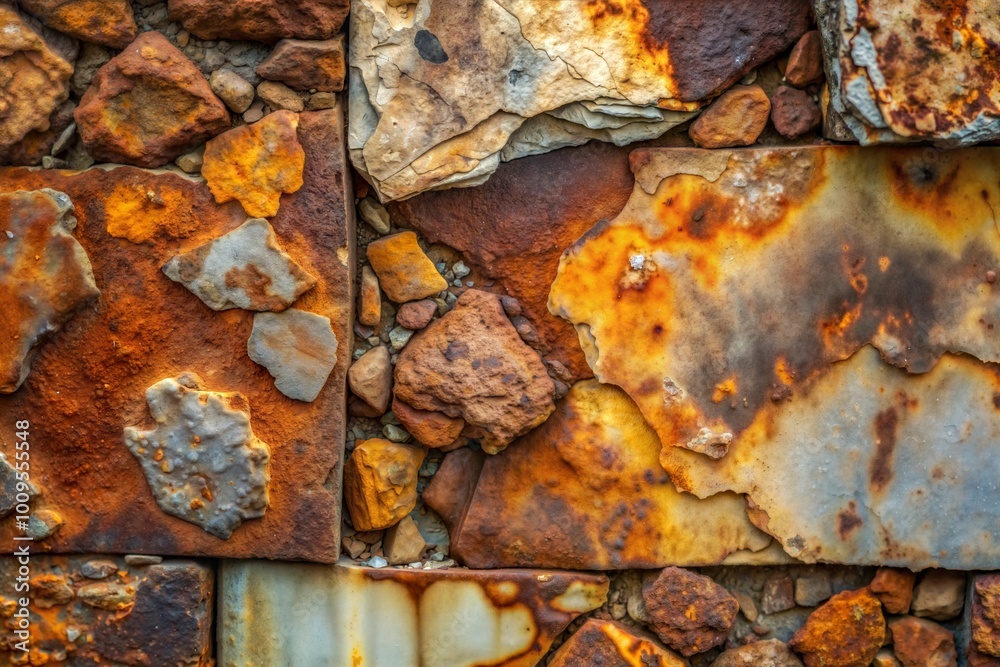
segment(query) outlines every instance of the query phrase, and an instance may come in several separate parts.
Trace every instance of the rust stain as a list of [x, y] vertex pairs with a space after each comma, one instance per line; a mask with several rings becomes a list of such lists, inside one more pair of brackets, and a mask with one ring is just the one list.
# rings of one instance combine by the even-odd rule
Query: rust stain
[[874, 491], [879, 492], [891, 481], [893, 474], [893, 456], [896, 442], [899, 417], [895, 407], [891, 407], [879, 412], [876, 416], [874, 425], [876, 450], [869, 469], [869, 478]]
[[837, 516], [837, 532], [842, 540], [846, 540], [850, 538], [853, 532], [863, 525], [863, 521], [857, 513], [857, 503], [853, 500], [848, 503], [846, 508], [840, 511]]

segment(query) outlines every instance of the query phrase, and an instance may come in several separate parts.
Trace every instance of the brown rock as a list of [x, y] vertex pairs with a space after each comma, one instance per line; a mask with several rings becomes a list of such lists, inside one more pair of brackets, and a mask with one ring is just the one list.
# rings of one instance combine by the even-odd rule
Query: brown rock
[[1000, 574], [974, 575], [971, 617], [971, 633], [973, 645], [979, 652], [993, 656], [1000, 657]]
[[878, 651], [872, 663], [872, 667], [903, 667], [901, 662], [895, 656], [890, 648], [883, 648]]
[[5, 334], [0, 339], [0, 394], [15, 392], [26, 379], [39, 346], [61, 329], [83, 306], [99, 295], [90, 261], [85, 250], [71, 234], [77, 224], [69, 196], [52, 190], [0, 194], [0, 311], [4, 312]]
[[293, 89], [301, 91], [313, 89], [325, 92], [337, 92], [343, 89], [346, 70], [343, 34], [332, 39], [311, 41], [291, 39], [278, 42], [271, 54], [256, 68], [257, 74], [266, 79], [281, 82]]
[[553, 654], [548, 667], [580, 667], [584, 665], [607, 667], [687, 667], [687, 661], [661, 645], [657, 640], [641, 629], [624, 625], [614, 621], [590, 618]]
[[349, 369], [348, 376], [350, 387], [353, 393], [361, 398], [379, 414], [383, 414], [387, 410], [391, 396], [392, 382], [392, 366], [390, 360], [390, 355], [387, 347], [380, 345], [365, 352]]
[[725, 651], [712, 663], [712, 667], [803, 667], [802, 663], [783, 641], [775, 639], [760, 641]]
[[369, 266], [365, 266], [362, 270], [359, 298], [359, 321], [364, 325], [371, 327], [377, 327], [381, 319], [381, 292], [377, 276]]
[[771, 574], [765, 581], [761, 601], [761, 611], [765, 614], [772, 614], [790, 609], [795, 606], [794, 584], [788, 573], [783, 571]]
[[804, 91], [786, 86], [780, 86], [774, 94], [771, 100], [771, 119], [778, 132], [783, 136], [790, 139], [796, 138], [818, 127], [821, 120], [820, 110], [809, 94]]
[[735, 621], [739, 606], [735, 598], [725, 589], [708, 577], [676, 567], [668, 567], [660, 572], [656, 577], [644, 582], [642, 594], [647, 612], [651, 618], [651, 624], [657, 635], [668, 645], [686, 656], [706, 651], [724, 642]]
[[348, 13], [350, 2], [346, 0], [316, 0], [308, 2], [301, 2], [294, 0], [168, 0], [168, 8], [171, 20], [179, 21], [185, 29], [202, 39], [252, 40], [272, 43], [284, 38], [315, 39], [330, 39], [339, 31]]
[[538, 355], [523, 343], [504, 313], [498, 297], [490, 293], [470, 289], [461, 295], [451, 311], [415, 336], [400, 355], [396, 367], [395, 397], [417, 409], [442, 412], [452, 418], [462, 417], [473, 432], [465, 431], [471, 437], [480, 437], [484, 451], [495, 454], [505, 448], [512, 440], [542, 423], [554, 409], [552, 397], [555, 387]]
[[785, 69], [785, 77], [793, 86], [802, 87], [819, 82], [824, 74], [822, 56], [822, 41], [818, 30], [813, 30], [804, 34], [790, 52], [787, 65]]
[[434, 264], [419, 246], [416, 234], [411, 231], [407, 231], [378, 239], [370, 243], [367, 249], [367, 255], [372, 267], [379, 279], [380, 287], [393, 302], [402, 303], [434, 296], [448, 287], [447, 282], [438, 272]]
[[97, 160], [130, 164], [145, 167], [161, 166], [230, 127], [230, 117], [225, 105], [214, 94], [199, 69], [159, 32], [151, 31], [142, 34], [120, 54], [101, 67], [74, 113], [79, 133], [89, 153]]
[[253, 217], [272, 217], [278, 212], [282, 193], [295, 193], [302, 185], [305, 154], [297, 138], [298, 116], [292, 112], [280, 111], [271, 114], [256, 123], [235, 128], [209, 141], [206, 147], [202, 172], [217, 202], [224, 203], [235, 199], [240, 202], [247, 214]]
[[882, 645], [886, 635], [886, 626], [879, 601], [866, 588], [855, 591], [845, 591], [834, 596], [810, 615], [805, 624], [795, 633], [789, 645], [802, 656], [806, 667], [868, 667]]
[[980, 653], [970, 646], [967, 653], [967, 667], [1000, 667], [1000, 658]]
[[0, 90], [0, 155], [6, 157], [6, 152], [33, 131], [43, 131], [49, 129], [49, 116], [69, 97], [68, 83], [73, 73], [73, 66], [56, 52], [9, 7], [0, 4]]
[[425, 449], [418, 447], [395, 443], [381, 439], [369, 439], [358, 443], [344, 467], [344, 498], [354, 527], [359, 530], [380, 530], [392, 526], [414, 509], [417, 498], [416, 488], [419, 468], [425, 456]]
[[418, 410], [395, 398], [392, 404], [394, 413], [409, 433], [420, 443], [433, 448], [447, 448], [455, 442], [465, 426], [464, 420], [460, 418], [451, 418], [441, 412]]
[[720, 148], [752, 145], [765, 129], [771, 104], [762, 88], [757, 85], [744, 86], [739, 85], [731, 88], [718, 97], [690, 126], [689, 135], [696, 145], [705, 148]]
[[463, 448], [447, 454], [441, 463], [438, 470], [425, 490], [423, 496], [424, 503], [440, 516], [450, 533], [454, 534], [454, 528], [460, 524], [474, 491], [486, 458], [482, 452], [467, 448]]
[[934, 620], [948, 620], [957, 616], [961, 612], [964, 602], [966, 575], [962, 572], [937, 569], [926, 572], [915, 588], [910, 611], [916, 616], [930, 618]]
[[20, 4], [23, 9], [38, 17], [49, 27], [81, 40], [109, 47], [124, 48], [137, 36], [137, 26], [134, 20], [132, 8], [128, 0], [21, 0]]
[[889, 620], [889, 629], [891, 633], [894, 653], [904, 667], [957, 667], [957, 655], [953, 633], [939, 625], [930, 621], [909, 616]]
[[407, 564], [421, 560], [426, 544], [413, 519], [408, 515], [401, 519], [398, 523], [386, 530], [382, 547], [384, 555], [390, 566]]
[[301, 112], [304, 108], [304, 101], [295, 91], [282, 83], [271, 81], [264, 81], [257, 86], [257, 93], [266, 105], [267, 104], [272, 110], [285, 110], [295, 112]]
[[878, 568], [874, 578], [869, 587], [871, 591], [881, 602], [889, 614], [904, 614], [909, 611], [913, 595], [913, 589], [916, 578], [916, 574], [908, 570], [895, 568]]
[[797, 605], [810, 607], [817, 606], [831, 597], [833, 593], [830, 577], [828, 572], [821, 570], [816, 572], [800, 576], [795, 581], [795, 591], [794, 600]]
[[401, 305], [396, 314], [396, 319], [399, 325], [414, 331], [419, 330], [427, 326], [437, 312], [437, 305], [434, 301], [427, 299], [411, 302]]
[[243, 113], [249, 108], [253, 101], [255, 93], [253, 85], [231, 69], [221, 69], [213, 72], [209, 79], [210, 86], [214, 93], [219, 96], [230, 110], [236, 113]]

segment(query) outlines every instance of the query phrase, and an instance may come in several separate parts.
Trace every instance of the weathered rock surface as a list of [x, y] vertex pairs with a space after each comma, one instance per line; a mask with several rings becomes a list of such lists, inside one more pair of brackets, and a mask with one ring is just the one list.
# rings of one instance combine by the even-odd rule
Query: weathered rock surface
[[494, 454], [505, 448], [512, 440], [541, 424], [552, 413], [554, 385], [537, 354], [524, 344], [505, 314], [498, 297], [490, 293], [470, 289], [461, 295], [451, 311], [415, 336], [402, 352], [396, 364], [394, 393], [396, 398], [416, 409], [441, 412], [452, 418], [463, 418], [468, 436], [480, 438], [483, 450]]
[[332, 330], [329, 317], [294, 308], [289, 308], [279, 313], [261, 312], [254, 316], [253, 328], [247, 343], [248, 356], [255, 362], [265, 367], [274, 379], [275, 387], [287, 397], [304, 402], [314, 402], [324, 387], [337, 361], [338, 340]]
[[756, 141], [766, 126], [772, 103], [759, 85], [733, 86], [717, 98], [690, 126], [689, 135], [697, 146], [705, 148], [721, 148], [751, 145]]
[[97, 160], [149, 167], [161, 166], [230, 127], [230, 117], [225, 105], [215, 95], [197, 66], [157, 31], [144, 32], [123, 51], [101, 67], [74, 113], [79, 133], [89, 153]]
[[[102, 557], [102, 562], [112, 567], [101, 584], [96, 584], [83, 573], [92, 556], [53, 556], [33, 553], [31, 557], [31, 593], [27, 610], [30, 629], [30, 651], [26, 654], [16, 649], [13, 641], [0, 644], [0, 662], [15, 665], [25, 655], [35, 664], [59, 664], [68, 660], [68, 664], [112, 664], [127, 667], [143, 667], [149, 665], [207, 667], [213, 666], [214, 571], [208, 562], [172, 559], [147, 567], [132, 567], [119, 556]], [[13, 588], [19, 565], [15, 557], [0, 557], [0, 579], [12, 584], [4, 594], [16, 594]], [[15, 604], [15, 599], [3, 597], [4, 604]]]
[[779, 86], [771, 100], [770, 117], [778, 133], [789, 139], [794, 139], [818, 127], [821, 120], [821, 114], [818, 106], [806, 92], [789, 86]]
[[[733, 151], [643, 149], [631, 153], [637, 181], [630, 203], [614, 221], [600, 224], [565, 253], [550, 294], [551, 309], [577, 325], [581, 343], [599, 380], [623, 387], [665, 444], [660, 461], [678, 487], [704, 498], [725, 490], [748, 494], [756, 508], [752, 518], [797, 559], [909, 567], [989, 568], [1000, 551], [992, 526], [1000, 517], [1000, 482], [981, 465], [1000, 429], [1000, 415], [992, 404], [998, 381], [988, 362], [998, 361], [1000, 301], [988, 280], [1000, 263], [1000, 243], [991, 212], [1000, 196], [995, 174], [1000, 153], [993, 148], [929, 154], [921, 150], [808, 147]], [[689, 449], [714, 441], [730, 450], [719, 462]], [[931, 521], [946, 508], [961, 526]], [[961, 535], [983, 536], [970, 551]], [[816, 469], [825, 469], [823, 485], [815, 482]]]
[[739, 606], [737, 601], [731, 594], [708, 577], [678, 567], [668, 567], [643, 584], [642, 595], [646, 610], [651, 620], [651, 626], [664, 642], [686, 656], [704, 652], [724, 642], [735, 621]]
[[369, 265], [362, 268], [361, 284], [359, 291], [359, 312], [358, 319], [364, 325], [371, 327], [378, 326], [381, 318], [381, 291], [379, 285], [378, 278]]
[[297, 114], [286, 111], [277, 111], [252, 124], [233, 129], [207, 142], [202, 173], [218, 203], [222, 203], [236, 199], [251, 217], [272, 217], [278, 212], [282, 193], [295, 193], [302, 186], [305, 155], [296, 132], [299, 121]]
[[380, 530], [392, 526], [414, 509], [417, 497], [416, 490], [419, 469], [426, 453], [423, 448], [396, 443], [381, 439], [371, 439], [358, 442], [344, 469], [344, 492], [345, 500], [354, 527], [359, 530]]
[[[236, 309], [216, 313], [163, 275], [160, 267], [176, 254], [206, 243], [238, 227], [247, 217], [236, 203], [218, 206], [205, 184], [174, 174], [124, 168], [72, 171], [0, 169], [0, 192], [54, 188], [87, 205], [76, 208], [79, 225], [74, 234], [89, 256], [102, 293], [98, 308], [85, 308], [43, 348], [22, 391], [0, 395], [0, 415], [26, 415], [31, 421], [31, 438], [50, 445], [31, 449], [32, 474], [44, 483], [43, 505], [59, 510], [67, 523], [44, 543], [61, 552], [201, 555], [230, 558], [266, 558], [334, 562], [340, 553], [341, 468], [347, 369], [350, 364], [354, 280], [353, 205], [350, 170], [345, 160], [340, 109], [301, 114], [298, 135], [306, 154], [303, 188], [285, 197], [272, 225], [284, 248], [315, 275], [319, 283], [296, 301], [296, 308], [328, 315], [338, 341], [337, 364], [320, 396], [312, 403], [295, 402], [276, 391], [269, 374], [246, 355], [254, 313]], [[148, 386], [190, 368], [208, 379], [210, 388], [240, 392], [250, 403], [254, 433], [271, 447], [271, 503], [264, 517], [245, 522], [225, 541], [160, 510], [141, 469], [121, 438], [124, 425], [142, 425], [150, 418], [144, 394]], [[0, 419], [0, 442], [16, 443], [15, 419]], [[17, 532], [13, 520], [0, 522], [0, 541], [11, 544]]]
[[255, 436], [250, 423], [249, 404], [242, 394], [204, 390], [201, 379], [191, 374], [184, 374], [174, 379], [165, 379], [151, 386], [145, 393], [150, 412], [157, 425], [152, 431], [143, 431], [136, 427], [126, 427], [124, 435], [126, 447], [139, 461], [157, 503], [164, 512], [195, 524], [215, 536], [226, 539], [246, 520], [263, 516], [269, 503], [270, 451], [268, 445]]
[[972, 591], [971, 624], [971, 638], [973, 646], [980, 652], [992, 656], [1000, 657], [1000, 574], [973, 575]]
[[269, 80], [280, 81], [295, 90], [315, 90], [329, 92], [337, 92], [343, 90], [346, 71], [344, 36], [340, 36], [327, 40], [281, 40], [271, 53], [255, 70], [262, 77]]
[[905, 616], [890, 620], [888, 625], [892, 637], [893, 651], [904, 667], [957, 667], [957, 654], [953, 633], [934, 622], [910, 616]]
[[803, 663], [799, 659], [788, 647], [784, 642], [776, 639], [759, 641], [725, 651], [712, 663], [712, 667], [803, 667]]
[[554, 640], [577, 616], [600, 606], [607, 599], [608, 581], [603, 575], [537, 570], [505, 570], [477, 571], [454, 569], [421, 570], [364, 568], [346, 562], [336, 567], [254, 561], [225, 561], [221, 567], [220, 637], [219, 665], [363, 665], [367, 667], [454, 667], [458, 665], [495, 665], [531, 667], [540, 661]]
[[348, 374], [349, 384], [352, 392], [363, 400], [380, 414], [386, 413], [392, 396], [392, 367], [388, 348], [382, 344], [365, 352], [350, 368]]
[[609, 667], [687, 667], [687, 661], [663, 646], [651, 636], [641, 630], [613, 621], [590, 618], [553, 654], [548, 667], [575, 667], [583, 665], [599, 665]]
[[39, 18], [49, 27], [81, 40], [113, 48], [124, 48], [136, 37], [138, 29], [134, 19], [132, 10], [129, 0], [21, 0], [20, 4], [23, 9]]
[[315, 286], [317, 280], [289, 256], [280, 245], [272, 226], [265, 219], [251, 218], [234, 230], [194, 249], [174, 257], [163, 266], [163, 273], [173, 281], [181, 283], [211, 308], [218, 311], [236, 308], [259, 311], [281, 311], [289, 307], [301, 295]]
[[49, 116], [69, 95], [69, 81], [74, 68], [37, 33], [9, 6], [0, 5], [0, 156], [10, 149], [32, 131], [49, 129]]
[[718, 1], [667, 8], [659, 4], [634, 0], [626, 9], [615, 3], [540, 2], [536, 0], [463, 1], [398, 7], [371, 0], [358, 0], [351, 11], [351, 65], [359, 75], [352, 78], [350, 151], [355, 165], [373, 183], [382, 200], [403, 199], [432, 188], [480, 185], [500, 162], [598, 139], [621, 145], [658, 136], [692, 116], [692, 111], [755, 68], [793, 45], [808, 28], [810, 9], [805, 0], [784, 0], [762, 4]]
[[309, 2], [288, 0], [168, 0], [168, 7], [171, 20], [180, 22], [186, 30], [202, 39], [252, 40], [272, 43], [284, 38], [315, 39], [330, 39], [339, 31], [347, 16], [351, 0], [317, 0]]
[[966, 580], [966, 576], [964, 572], [941, 570], [930, 570], [924, 574], [915, 588], [911, 608], [913, 615], [939, 620], [948, 620], [959, 615], [964, 603]]
[[909, 611], [913, 595], [913, 590], [916, 579], [916, 574], [908, 570], [895, 568], [883, 568], [878, 569], [869, 587], [871, 591], [881, 602], [888, 613], [895, 614], [904, 614]]
[[886, 624], [879, 601], [866, 588], [855, 591], [845, 591], [834, 596], [810, 615], [805, 624], [795, 634], [790, 643], [791, 648], [801, 654], [806, 667], [868, 667], [883, 643], [886, 633]]
[[27, 378], [39, 346], [61, 329], [81, 308], [99, 295], [90, 261], [85, 250], [71, 234], [77, 224], [72, 203], [66, 194], [47, 189], [0, 195], [0, 308], [4, 313], [8, 333], [0, 337], [0, 393], [11, 393], [18, 389]]
[[[701, 501], [693, 495], [679, 493], [656, 464], [660, 443], [627, 396], [617, 388], [592, 381], [576, 383], [545, 423], [518, 440], [500, 455], [488, 458], [468, 507], [459, 513], [463, 519], [452, 530], [452, 552], [470, 567], [546, 567], [592, 569], [654, 568], [672, 564], [696, 566], [716, 564], [731, 556], [772, 558], [765, 550], [771, 540], [748, 521], [744, 499], [726, 492]], [[458, 452], [445, 457], [445, 469]], [[437, 476], [427, 494], [435, 490]]]
[[823, 36], [825, 65], [829, 78], [832, 107], [861, 143], [932, 141], [946, 146], [967, 145], [1000, 137], [1000, 52], [994, 46], [1000, 38], [1000, 30], [991, 0], [962, 0], [952, 3], [929, 4], [915, 0], [900, 2], [873, 0], [848, 3], [841, 0], [820, 0], [815, 3], [817, 19]]
[[434, 264], [419, 246], [416, 234], [410, 231], [406, 231], [379, 239], [370, 243], [367, 249], [367, 256], [375, 273], [377, 274], [380, 287], [391, 300], [400, 303], [435, 296], [449, 285], [438, 272]]
[[413, 519], [409, 516], [405, 516], [398, 523], [386, 530], [383, 542], [383, 551], [389, 565], [400, 565], [412, 563], [420, 560], [426, 547], [426, 543]]

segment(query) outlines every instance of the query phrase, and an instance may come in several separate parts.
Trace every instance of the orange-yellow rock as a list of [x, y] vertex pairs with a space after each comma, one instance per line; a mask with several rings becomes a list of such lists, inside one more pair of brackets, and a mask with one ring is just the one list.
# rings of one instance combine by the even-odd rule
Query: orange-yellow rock
[[76, 38], [89, 42], [115, 48], [124, 48], [136, 37], [137, 27], [129, 0], [20, 0], [21, 7], [42, 20], [47, 26]]
[[705, 148], [719, 148], [750, 145], [754, 143], [765, 128], [771, 108], [770, 100], [759, 85], [744, 86], [738, 85], [728, 90], [716, 99], [690, 126], [689, 135], [696, 145]]
[[278, 111], [251, 125], [240, 126], [215, 138], [206, 145], [202, 172], [217, 202], [222, 203], [233, 200], [238, 200], [249, 216], [256, 217], [272, 217], [278, 212], [280, 196], [284, 193], [294, 193], [302, 186], [305, 155], [297, 137], [298, 117], [294, 112]]
[[419, 246], [415, 233], [409, 231], [377, 239], [368, 246], [367, 255], [371, 265], [378, 277], [381, 288], [391, 300], [400, 303], [421, 299], [432, 296], [447, 288], [447, 282], [438, 272], [434, 264]]
[[789, 645], [802, 656], [806, 667], [868, 667], [883, 644], [887, 632], [880, 601], [866, 588], [855, 591], [845, 591], [834, 596], [810, 615], [805, 624], [796, 632]]
[[549, 667], [579, 667], [586, 665], [613, 667], [688, 667], [688, 662], [672, 651], [664, 647], [654, 638], [638, 628], [631, 628], [618, 622], [591, 618], [562, 645], [552, 658]]
[[364, 531], [385, 529], [395, 524], [412, 511], [416, 504], [418, 471], [425, 455], [425, 450], [419, 447], [395, 443], [381, 439], [371, 439], [359, 442], [344, 467], [344, 497], [354, 528]]

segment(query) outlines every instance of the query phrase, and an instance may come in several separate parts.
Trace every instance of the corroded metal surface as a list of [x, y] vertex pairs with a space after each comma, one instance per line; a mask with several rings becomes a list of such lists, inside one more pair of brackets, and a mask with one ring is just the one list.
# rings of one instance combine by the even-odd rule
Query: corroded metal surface
[[[214, 608], [214, 571], [208, 563], [188, 560], [168, 560], [148, 566], [127, 565], [122, 557], [96, 556], [42, 556], [32, 554], [26, 574], [18, 569], [24, 565], [13, 557], [0, 557], [0, 618], [4, 619], [0, 642], [0, 663], [7, 665], [111, 665], [125, 667], [212, 667], [212, 628]], [[26, 609], [30, 636], [27, 654], [18, 649], [23, 636], [18, 636], [21, 609]], [[19, 598], [31, 600], [27, 607], [19, 607]]]
[[[599, 224], [564, 255], [550, 298], [551, 308], [576, 324], [596, 376], [627, 391], [664, 444], [662, 462], [679, 488], [705, 496], [729, 489], [750, 495], [754, 521], [782, 540], [786, 552], [806, 560], [963, 568], [994, 565], [1000, 551], [992, 536], [1000, 525], [992, 450], [1000, 423], [994, 401], [995, 363], [1000, 357], [1000, 302], [993, 288], [1000, 256], [1000, 228], [993, 212], [1000, 199], [1000, 150], [984, 149], [950, 152], [826, 147], [725, 152], [686, 150], [636, 151], [631, 158], [638, 183], [628, 206], [613, 222]], [[942, 525], [931, 518], [945, 513], [954, 519]], [[968, 535], [982, 536], [973, 549]]]
[[816, 14], [824, 37], [825, 57], [833, 107], [862, 143], [933, 140], [946, 145], [967, 145], [1000, 137], [1000, 11], [995, 0], [954, 0], [946, 2], [926, 2], [922, 0], [815, 0]]
[[673, 564], [692, 566], [717, 564], [731, 554], [745, 558], [759, 551], [763, 562], [773, 562], [769, 537], [754, 527], [746, 516], [744, 499], [733, 493], [722, 493], [706, 501], [677, 491], [657, 461], [661, 445], [632, 402], [620, 389], [591, 380], [577, 383], [545, 424], [512, 444], [504, 453], [487, 458], [468, 508], [451, 531], [452, 553], [470, 567], [550, 567], [592, 569], [653, 568]]
[[[353, 205], [343, 152], [332, 149], [343, 137], [337, 110], [301, 114], [298, 133], [306, 154], [303, 188], [283, 197], [279, 213], [270, 222], [285, 251], [320, 282], [296, 301], [296, 307], [329, 317], [338, 340], [337, 364], [315, 403], [287, 399], [275, 386], [267, 370], [250, 359], [246, 351], [254, 313], [235, 309], [217, 313], [159, 270], [168, 259], [236, 228], [246, 219], [237, 202], [216, 206], [206, 186], [173, 174], [158, 174], [127, 167], [83, 172], [0, 170], [0, 192], [54, 187], [77, 202], [75, 235], [90, 256], [101, 297], [95, 306], [78, 314], [61, 333], [41, 348], [27, 381], [17, 392], [0, 397], [0, 446], [13, 461], [16, 419], [31, 421], [31, 473], [42, 493], [34, 508], [57, 510], [67, 522], [55, 535], [36, 545], [35, 550], [234, 556], [334, 561], [339, 554], [340, 494], [344, 395], [351, 350], [353, 239]], [[264, 517], [243, 523], [227, 541], [206, 533], [199, 527], [163, 512], [122, 437], [125, 426], [153, 427], [144, 392], [157, 382], [185, 371], [198, 373], [212, 389], [241, 393], [249, 402], [254, 434], [271, 447], [269, 506]], [[15, 528], [11, 519], [0, 523], [0, 541], [9, 540]]]
[[606, 600], [609, 582], [603, 575], [537, 570], [449, 570], [369, 569], [345, 561], [335, 566], [268, 563], [256, 561], [225, 561], [220, 572], [219, 667], [243, 667], [248, 665], [332, 667], [530, 667], [540, 660], [556, 636], [578, 615], [596, 608]]

